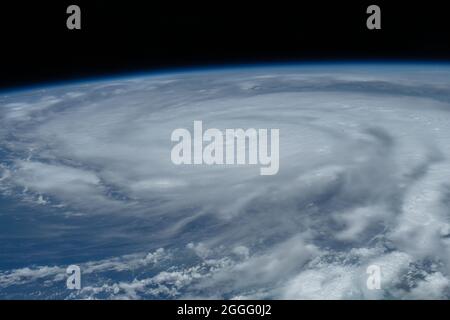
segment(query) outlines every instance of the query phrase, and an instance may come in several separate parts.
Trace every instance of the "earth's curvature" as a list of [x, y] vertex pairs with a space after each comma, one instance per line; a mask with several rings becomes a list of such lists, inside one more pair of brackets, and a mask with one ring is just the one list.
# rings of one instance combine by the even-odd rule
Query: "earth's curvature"
[[[0, 298], [61, 299], [99, 298], [104, 299], [254, 298], [285, 299], [393, 299], [450, 299], [450, 64], [324, 64], [314, 65], [223, 69], [133, 77], [0, 93]], [[204, 126], [212, 128], [278, 128], [280, 132], [280, 167], [277, 175], [261, 176], [256, 166], [176, 166], [171, 161], [171, 133], [176, 127], [192, 130], [193, 120], [202, 120]], [[73, 264], [80, 266], [82, 277], [81, 290], [66, 289], [66, 268]], [[381, 288], [368, 288], [368, 266], [381, 267]]]

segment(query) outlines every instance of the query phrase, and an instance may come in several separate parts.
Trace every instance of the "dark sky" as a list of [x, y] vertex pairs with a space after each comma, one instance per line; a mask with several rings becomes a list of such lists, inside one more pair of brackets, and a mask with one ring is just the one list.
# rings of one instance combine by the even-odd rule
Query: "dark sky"
[[[141, 71], [172, 67], [186, 67], [199, 65], [298, 61], [311, 60], [396, 59], [407, 60], [450, 59], [450, 22], [444, 1], [430, 1], [414, 3], [410, 1], [361, 1], [357, 2], [341, 1], [272, 1], [268, 2], [230, 1], [184, 1], [179, 3], [167, 0], [87, 1], [18, 1], [3, 3], [0, 8], [0, 39], [1, 43], [0, 76], [0, 87], [6, 87], [92, 76], [103, 76], [120, 72]], [[66, 7], [71, 4], [78, 4], [82, 11], [82, 31], [69, 31], [66, 27]], [[382, 30], [369, 31], [366, 27], [366, 7], [371, 4], [378, 4], [382, 11]]]

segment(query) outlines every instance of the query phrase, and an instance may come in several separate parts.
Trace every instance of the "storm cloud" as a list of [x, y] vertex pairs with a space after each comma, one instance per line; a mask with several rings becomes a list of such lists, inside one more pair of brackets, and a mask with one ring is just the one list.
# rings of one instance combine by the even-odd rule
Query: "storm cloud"
[[[67, 298], [170, 298], [374, 299], [393, 298], [410, 299], [450, 297], [450, 161], [450, 68], [427, 66], [325, 66], [234, 69], [192, 73], [180, 73], [83, 83], [0, 95], [0, 247], [0, 297]], [[280, 165], [278, 175], [261, 176], [255, 166], [176, 166], [170, 159], [172, 130], [191, 127], [195, 120], [202, 120], [204, 128], [275, 128], [280, 130]], [[65, 289], [65, 266], [78, 263], [85, 277], [83, 290], [75, 293]], [[368, 290], [366, 268], [377, 264], [382, 270], [381, 290]]]

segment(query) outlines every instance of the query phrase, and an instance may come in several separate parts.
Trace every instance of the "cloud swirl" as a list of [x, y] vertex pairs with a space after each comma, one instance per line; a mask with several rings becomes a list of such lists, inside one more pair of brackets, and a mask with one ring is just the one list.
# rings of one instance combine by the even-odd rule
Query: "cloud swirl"
[[[446, 66], [420, 65], [317, 65], [300, 67], [236, 69], [172, 74], [83, 83], [0, 95], [0, 247], [0, 297], [65, 298], [208, 298], [338, 299], [429, 298], [448, 299], [450, 295], [450, 161], [450, 68]], [[191, 128], [194, 120], [200, 120], [209, 128], [280, 128], [280, 167], [277, 176], [260, 176], [258, 168], [250, 166], [176, 166], [170, 161], [171, 133], [175, 128]], [[83, 289], [76, 293], [65, 289], [65, 265], [79, 264], [85, 277]], [[382, 268], [382, 290], [371, 291], [366, 288], [366, 267], [375, 264]]]

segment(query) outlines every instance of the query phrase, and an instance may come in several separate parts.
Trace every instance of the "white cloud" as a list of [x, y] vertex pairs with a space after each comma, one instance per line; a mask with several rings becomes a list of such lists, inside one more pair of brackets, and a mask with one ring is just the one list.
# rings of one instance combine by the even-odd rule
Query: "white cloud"
[[[80, 230], [91, 233], [79, 240], [85, 248], [115, 248], [125, 254], [105, 260], [97, 260], [93, 252], [87, 252], [87, 257], [64, 246], [52, 254], [78, 254], [87, 275], [99, 275], [99, 279], [89, 278], [81, 296], [87, 298], [207, 297], [244, 298], [418, 298], [435, 289], [437, 297], [448, 297], [448, 279], [450, 271], [450, 253], [448, 204], [450, 175], [449, 152], [450, 133], [449, 92], [450, 71], [425, 73], [419, 69], [390, 71], [349, 69], [306, 68], [302, 70], [269, 70], [215, 75], [210, 73], [175, 75], [96, 83], [2, 97], [0, 104], [0, 192], [9, 199], [34, 199], [24, 203], [33, 207], [33, 218], [23, 214], [20, 219], [33, 221], [44, 231], [50, 222], [36, 218], [40, 214], [47, 216], [49, 207], [66, 216], [63, 225], [81, 227], [57, 229], [63, 236], [56, 243], [77, 237]], [[276, 176], [260, 177], [258, 168], [238, 167], [174, 166], [170, 160], [170, 133], [177, 128], [191, 128], [194, 120], [202, 120], [205, 126], [217, 128], [280, 128], [280, 171]], [[0, 284], [8, 287], [15, 283], [24, 285], [54, 276], [61, 282], [60, 267], [27, 268], [0, 272]], [[378, 263], [383, 271], [383, 291], [369, 292], [365, 286], [365, 267]], [[148, 254], [126, 255], [129, 251], [145, 252], [156, 246], [166, 249]], [[422, 270], [416, 281], [408, 281], [413, 265]], [[18, 229], [5, 236], [4, 241], [24, 238]], [[13, 245], [5, 255], [22, 262]], [[126, 273], [120, 281], [111, 280], [107, 272]], [[38, 244], [44, 238], [33, 235], [28, 237]], [[177, 257], [167, 256], [168, 248], [177, 252]], [[84, 221], [71, 214], [82, 212]], [[427, 269], [430, 264], [438, 266], [431, 271]]]

